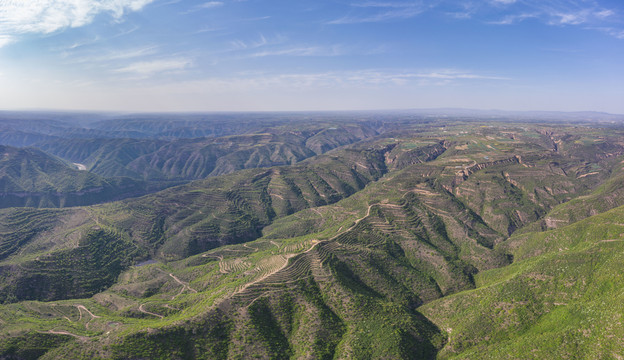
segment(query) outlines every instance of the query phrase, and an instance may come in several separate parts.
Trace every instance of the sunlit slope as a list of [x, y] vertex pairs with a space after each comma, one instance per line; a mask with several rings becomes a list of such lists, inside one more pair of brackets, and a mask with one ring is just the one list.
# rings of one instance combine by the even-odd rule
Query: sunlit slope
[[[137, 200], [66, 210], [7, 210], [0, 216], [5, 257], [0, 264], [8, 284], [43, 275], [67, 293], [61, 297], [50, 288], [28, 299], [48, 301], [19, 301], [17, 288], [4, 287], [5, 305], [0, 306], [0, 347], [2, 354], [33, 353], [48, 358], [244, 358], [251, 354], [264, 358], [430, 358], [460, 355], [470, 359], [508, 347], [514, 356], [531, 343], [519, 341], [542, 315], [539, 309], [557, 309], [582, 300], [572, 292], [595, 286], [591, 276], [581, 277], [586, 283], [568, 285], [573, 276], [586, 273], [586, 258], [594, 259], [594, 246], [618, 246], [620, 226], [615, 223], [600, 231], [596, 216], [568, 227], [542, 233], [523, 232], [526, 226], [536, 226], [560, 206], [580, 196], [595, 196], [620, 177], [622, 147], [601, 131], [584, 146], [573, 147], [583, 129], [565, 128], [558, 133], [541, 126], [497, 125], [465, 124], [386, 135], [289, 166], [239, 171], [173, 188]], [[535, 282], [556, 279], [556, 289], [514, 285], [507, 290], [492, 290], [522, 277], [526, 268]], [[602, 293], [617, 298], [616, 289], [595, 291], [591, 301], [608, 303]], [[59, 272], [71, 273], [80, 262], [69, 285], [54, 277]], [[557, 256], [565, 256], [565, 262], [583, 267], [571, 276]], [[478, 315], [491, 313], [492, 322], [480, 322]], [[585, 246], [582, 233], [592, 237], [593, 244]], [[523, 307], [517, 318], [514, 306]], [[606, 248], [615, 259], [615, 248]]]
[[[318, 357], [338, 356], [408, 358], [416, 354], [430, 358], [442, 344], [439, 331], [415, 310], [418, 305], [436, 298], [453, 289], [471, 287], [471, 269], [505, 261], [476, 240], [487, 237], [497, 237], [487, 227], [477, 224], [472, 238], [462, 234], [450, 216], [438, 216], [436, 212], [449, 210], [448, 195], [435, 200], [442, 209], [427, 210], [417, 199], [420, 192], [436, 190], [424, 186], [414, 187], [414, 198], [401, 199], [401, 194], [378, 183], [341, 202], [285, 217], [282, 226], [301, 217], [315, 217], [322, 213], [325, 223], [313, 233], [296, 239], [281, 239], [269, 236], [250, 243], [217, 249], [168, 265], [156, 264], [135, 268], [124, 274], [110, 290], [79, 303], [101, 317], [90, 320], [89, 329], [104, 331], [113, 319], [127, 318], [115, 326], [126, 329], [128, 335], [103, 337], [113, 344], [111, 352], [121, 357], [167, 358], [172, 353], [182, 357], [185, 351], [205, 351], [216, 357], [236, 357], [251, 352], [279, 357], [311, 355]], [[32, 330], [61, 325], [56, 331], [66, 331], [78, 336], [88, 336], [86, 325], [76, 322], [68, 324], [51, 318], [47, 323], [33, 324]], [[73, 350], [86, 355], [91, 347], [82, 345]], [[392, 185], [406, 184], [412, 174], [407, 174]], [[423, 251], [431, 252], [433, 260], [420, 258]], [[187, 326], [174, 325], [181, 319], [192, 320]], [[143, 325], [156, 330], [148, 334], [139, 330]], [[428, 217], [420, 224], [412, 212]], [[445, 221], [452, 227], [453, 234], [445, 233]], [[10, 318], [20, 307], [16, 305], [6, 316]], [[460, 244], [467, 252], [461, 255]], [[55, 354], [71, 350], [66, 347]]]
[[[65, 211], [7, 209], [0, 220], [4, 230], [0, 237], [5, 259], [0, 265], [0, 271], [4, 278], [0, 290], [4, 301], [28, 299], [55, 299], [76, 297], [77, 292], [58, 285], [58, 291], [21, 291], [21, 282], [48, 282], [47, 286], [54, 288], [61, 279], [53, 277], [53, 271], [82, 271], [97, 277], [92, 271], [98, 267], [84, 267], [79, 263], [64, 261], [65, 257], [81, 259], [101, 256], [127, 258], [136, 261], [152, 257], [163, 259], [177, 259], [230, 243], [240, 243], [260, 237], [262, 228], [278, 218], [309, 207], [335, 202], [354, 193], [385, 173], [384, 148], [358, 151], [345, 151], [339, 156], [325, 156], [295, 167], [251, 170], [197, 182], [163, 191], [139, 199]], [[129, 262], [120, 260], [105, 283], [110, 286], [119, 272]], [[101, 290], [101, 286], [88, 283], [79, 283], [75, 286], [91, 294]], [[114, 241], [105, 239], [110, 235], [120, 247], [109, 247]], [[351, 163], [361, 163], [360, 169], [353, 167]], [[82, 253], [91, 247], [94, 252]]]
[[[521, 260], [501, 269], [487, 271], [477, 276], [477, 289], [453, 295], [425, 305], [421, 311], [448, 334], [448, 343], [441, 353], [441, 357], [502, 359], [519, 358], [618, 358], [623, 347], [622, 304], [624, 237], [624, 208], [620, 207], [555, 230], [523, 236], [523, 241], [515, 244], [512, 252]], [[531, 257], [526, 255], [531, 252], [541, 254]]]

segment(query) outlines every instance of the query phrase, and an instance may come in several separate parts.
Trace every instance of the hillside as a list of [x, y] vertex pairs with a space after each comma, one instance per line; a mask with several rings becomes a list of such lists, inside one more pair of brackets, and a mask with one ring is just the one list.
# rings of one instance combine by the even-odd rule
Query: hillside
[[[618, 286], [622, 207], [619, 193], [624, 157], [622, 130], [610, 128], [465, 121], [454, 120], [444, 123], [402, 122], [400, 132], [389, 122], [381, 134], [363, 134], [332, 150], [307, 145], [317, 134], [243, 135], [213, 139], [230, 139], [237, 147], [247, 141], [257, 150], [280, 144], [301, 144], [311, 152], [286, 165], [236, 169], [138, 198], [93, 206], [64, 209], [6, 209], [0, 212], [0, 352], [8, 358], [246, 358], [250, 353], [259, 358], [389, 358], [393, 359], [470, 358], [618, 357], [620, 353], [619, 297]], [[180, 140], [203, 148], [210, 140]]]
[[231, 173], [238, 170], [254, 168], [294, 164], [309, 157], [324, 153], [330, 150], [375, 136], [378, 132], [365, 125], [353, 124], [332, 125], [314, 123], [300, 127], [296, 130], [280, 127], [264, 129], [260, 132], [227, 136], [169, 140], [155, 139], [76, 139], [56, 140], [34, 144], [40, 149], [73, 162], [84, 164], [89, 171], [106, 177], [117, 176], [126, 176], [143, 180], [161, 181], [166, 180], [192, 180]]
[[507, 267], [482, 273], [476, 278], [477, 288], [423, 306], [421, 312], [447, 333], [449, 341], [439, 358], [491, 359], [552, 358], [618, 358], [621, 354], [624, 329], [621, 322], [622, 284], [622, 242], [624, 228], [620, 221], [624, 213], [624, 206], [561, 228], [543, 233], [534, 233], [510, 240], [511, 253], [521, 260]]
[[116, 178], [106, 179], [90, 172], [77, 170], [60, 160], [34, 148], [16, 148], [0, 145], [0, 208], [20, 206], [37, 207], [62, 207], [86, 205], [145, 194], [147, 190], [146, 184], [126, 178]]

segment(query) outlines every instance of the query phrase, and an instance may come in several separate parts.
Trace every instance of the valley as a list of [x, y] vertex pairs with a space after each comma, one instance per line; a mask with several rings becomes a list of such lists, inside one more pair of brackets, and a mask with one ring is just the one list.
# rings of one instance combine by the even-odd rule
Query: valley
[[[0, 357], [10, 359], [145, 359], [241, 359], [253, 356], [264, 359], [364, 359], [617, 358], [623, 345], [620, 305], [624, 199], [624, 127], [609, 121], [501, 118], [484, 120], [476, 116], [434, 117], [410, 114], [243, 115], [234, 127], [223, 126], [223, 119], [143, 117], [64, 122], [43, 120], [42, 133], [29, 133], [8, 120], [14, 135], [1, 135], [0, 191]], [[82, 202], [71, 197], [77, 194], [100, 194]]]

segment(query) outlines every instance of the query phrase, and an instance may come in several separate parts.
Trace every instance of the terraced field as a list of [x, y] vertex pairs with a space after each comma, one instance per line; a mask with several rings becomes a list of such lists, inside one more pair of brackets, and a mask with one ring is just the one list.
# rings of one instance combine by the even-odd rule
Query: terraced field
[[[619, 318], [619, 248], [622, 236], [620, 188], [624, 151], [620, 130], [572, 126], [554, 129], [543, 125], [457, 122], [443, 128], [415, 124], [410, 131], [385, 134], [287, 166], [249, 169], [186, 184], [130, 201], [61, 210], [10, 209], [0, 212], [0, 295], [0, 351], [25, 358], [246, 358], [251, 354], [260, 358], [519, 358], [587, 354], [586, 358], [619, 357], [621, 326], [609, 320]], [[315, 138], [313, 149], [325, 151]]]

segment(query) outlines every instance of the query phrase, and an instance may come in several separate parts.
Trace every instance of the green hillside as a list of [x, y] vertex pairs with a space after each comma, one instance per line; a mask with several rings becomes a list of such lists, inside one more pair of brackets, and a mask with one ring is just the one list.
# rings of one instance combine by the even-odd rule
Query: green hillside
[[35, 207], [63, 207], [85, 205], [145, 194], [147, 189], [145, 183], [125, 178], [114, 178], [106, 179], [90, 172], [77, 170], [59, 159], [33, 148], [16, 148], [0, 145], [0, 208], [22, 206]]
[[125, 176], [143, 180], [161, 181], [166, 180], [191, 180], [232, 173], [237, 170], [284, 165], [290, 165], [341, 146], [346, 145], [375, 136], [377, 132], [368, 126], [356, 123], [313, 123], [296, 127], [282, 125], [247, 134], [240, 134], [218, 137], [167, 140], [151, 139], [72, 138], [39, 143], [34, 145], [45, 151], [73, 162], [84, 164], [89, 171], [106, 177]]
[[616, 358], [621, 354], [624, 328], [620, 319], [622, 315], [622, 277], [624, 225], [620, 221], [624, 215], [624, 208], [621, 207], [562, 228], [542, 233], [535, 233], [511, 240], [513, 252], [520, 260], [507, 267], [484, 272], [476, 278], [477, 288], [429, 303], [421, 308], [422, 313], [448, 334], [448, 344], [440, 354], [440, 358], [492, 359], [561, 358], [603, 359]]
[[[611, 128], [461, 121], [443, 123], [410, 122], [397, 131], [391, 125], [380, 135], [367, 134], [344, 141], [353, 143], [327, 151], [312, 135], [244, 135], [228, 137], [237, 148], [247, 140], [257, 155], [242, 151], [241, 159], [260, 159], [274, 153], [277, 160], [295, 156], [288, 165], [272, 166], [261, 162], [160, 191], [140, 198], [72, 209], [3, 209], [0, 213], [0, 354], [6, 358], [227, 359], [291, 359], [578, 358], [616, 358], [623, 355], [619, 281], [623, 210], [620, 193], [624, 156], [623, 131]], [[314, 154], [289, 152], [302, 145]], [[180, 144], [197, 144], [195, 140], [180, 140]], [[173, 143], [163, 147], [174, 153]]]

